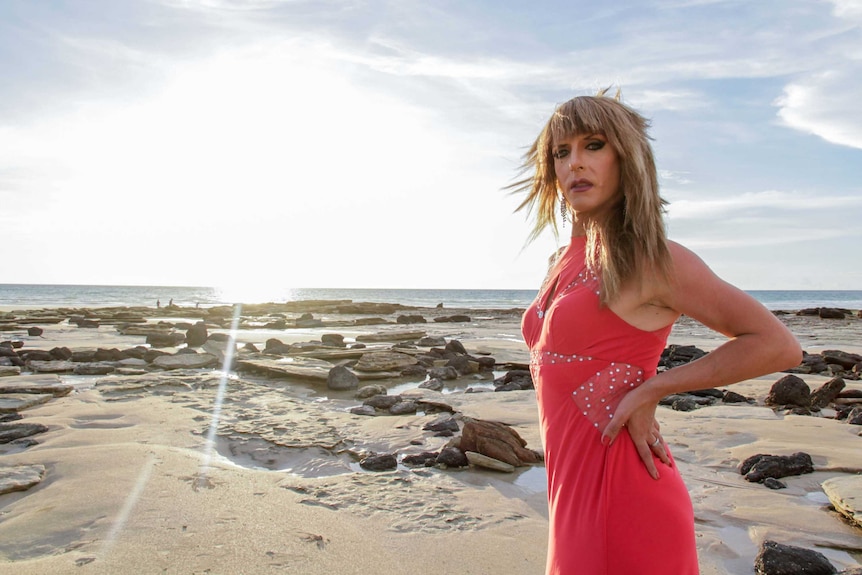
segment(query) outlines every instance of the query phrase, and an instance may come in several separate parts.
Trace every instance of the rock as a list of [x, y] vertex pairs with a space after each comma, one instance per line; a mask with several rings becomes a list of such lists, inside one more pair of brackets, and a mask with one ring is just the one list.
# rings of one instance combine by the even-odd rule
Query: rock
[[[100, 348], [94, 352], [92, 360], [96, 362], [107, 361], [119, 361], [124, 359], [121, 351], [114, 348], [110, 349]], [[167, 353], [159, 351], [159, 355]]]
[[839, 365], [846, 370], [851, 370], [854, 366], [862, 361], [862, 355], [836, 350], [825, 350], [820, 354], [827, 364], [835, 364]]
[[0, 444], [8, 443], [14, 440], [30, 436], [48, 431], [48, 427], [42, 424], [28, 423], [6, 423], [0, 425]]
[[414, 467], [430, 467], [435, 465], [437, 458], [439, 454], [435, 452], [426, 452], [428, 451], [417, 454], [409, 455], [402, 458], [401, 463], [407, 466]]
[[265, 348], [263, 352], [264, 354], [273, 355], [287, 355], [292, 351], [290, 346], [275, 338], [271, 338], [265, 341]]
[[190, 347], [198, 347], [203, 345], [208, 339], [208, 330], [205, 322], [199, 321], [191, 326], [186, 332], [185, 338], [186, 344]]
[[747, 403], [748, 399], [744, 396], [738, 393], [728, 390], [727, 390], [722, 398], [725, 403]]
[[762, 483], [767, 488], [775, 490], [779, 489], [783, 489], [787, 487], [785, 483], [777, 479], [771, 477], [767, 477], [769, 478], [764, 479]]
[[364, 401], [364, 405], [368, 405], [377, 409], [388, 410], [398, 402], [402, 401], [401, 395], [377, 395], [369, 398]]
[[465, 453], [456, 447], [445, 447], [437, 457], [435, 463], [442, 466], [454, 468], [467, 467], [470, 463]]
[[149, 333], [146, 337], [146, 343], [153, 347], [174, 347], [184, 342], [186, 337], [181, 333], [169, 332], [167, 333]]
[[687, 392], [690, 395], [697, 397], [704, 398], [723, 399], [724, 395], [724, 391], [714, 388], [706, 388], [708, 389], [695, 390]]
[[54, 397], [52, 394], [13, 393], [0, 395], [0, 413], [18, 412], [40, 404], [45, 403]]
[[427, 369], [418, 363], [401, 370], [400, 375], [403, 377], [420, 378], [424, 378], [427, 374]]
[[19, 366], [10, 366], [0, 365], [0, 378], [10, 376], [15, 376], [20, 375], [21, 369]]
[[442, 381], [436, 378], [432, 378], [418, 385], [418, 387], [424, 389], [429, 389], [435, 391], [443, 391], [444, 385]]
[[0, 393], [4, 394], [11, 393], [25, 393], [38, 394], [49, 393], [56, 397], [61, 397], [69, 394], [75, 388], [70, 384], [66, 384], [60, 381], [59, 377], [54, 374], [44, 374], [42, 375], [27, 375], [6, 377], [0, 380]]
[[327, 388], [334, 390], [344, 390], [357, 388], [359, 383], [359, 378], [345, 366], [334, 366], [329, 372], [327, 379]]
[[212, 337], [217, 334], [212, 335], [202, 344], [201, 349], [205, 352], [215, 356], [219, 365], [224, 365], [231, 347], [234, 346], [233, 352], [235, 353], [235, 341], [230, 338], [223, 339]]
[[465, 348], [461, 342], [453, 339], [448, 342], [444, 348], [446, 351], [458, 354], [468, 354]]
[[847, 417], [847, 423], [853, 425], [862, 425], [862, 406], [852, 408]]
[[514, 466], [509, 464], [492, 458], [476, 452], [468, 451], [465, 454], [469, 463], [475, 466], [497, 471], [510, 473], [514, 472], [515, 468]]
[[106, 375], [115, 371], [116, 367], [112, 365], [104, 363], [78, 363], [72, 372], [76, 375]]
[[415, 357], [403, 353], [388, 351], [377, 351], [364, 353], [354, 367], [355, 371], [372, 372], [397, 371], [418, 363]]
[[823, 319], [844, 319], [845, 315], [844, 311], [834, 308], [818, 308], [818, 316]]
[[57, 360], [55, 361], [28, 361], [27, 365], [31, 371], [38, 373], [68, 373], [73, 372], [76, 366], [72, 361]]
[[811, 408], [821, 409], [826, 407], [833, 402], [845, 386], [844, 379], [837, 377], [829, 380], [811, 394], [810, 399]]
[[698, 406], [696, 401], [692, 398], [687, 396], [680, 396], [675, 399], [671, 405], [673, 410], [687, 412], [695, 410]]
[[658, 365], [667, 369], [686, 364], [706, 355], [706, 352], [694, 346], [690, 346], [672, 344], [666, 347], [661, 356]]
[[360, 405], [362, 406], [357, 406], [350, 409], [350, 413], [355, 415], [368, 416], [373, 416], [377, 414], [377, 410], [373, 407], [368, 405]]
[[407, 400], [396, 403], [389, 409], [389, 413], [393, 415], [402, 415], [413, 414], [417, 412], [418, 406], [416, 402], [411, 400]]
[[761, 482], [768, 477], [777, 479], [788, 476], [810, 473], [814, 471], [811, 456], [803, 452], [797, 452], [790, 456], [784, 456], [761, 454], [753, 455], [741, 463], [739, 470], [746, 480], [752, 482]]
[[836, 573], [835, 569], [822, 553], [794, 546], [781, 544], [770, 540], [765, 540], [762, 544], [759, 552], [755, 560], [755, 571], [757, 575], [832, 575]]
[[396, 324], [406, 324], [427, 323], [427, 320], [423, 316], [417, 315], [399, 315], [396, 319]]
[[531, 464], [540, 461], [538, 454], [526, 448], [526, 441], [511, 427], [499, 422], [480, 420], [471, 420], [466, 422], [462, 430], [462, 435], [458, 446], [463, 452], [473, 451], [504, 462], [516, 467]]
[[442, 347], [446, 345], [446, 341], [444, 337], [431, 336], [427, 336], [420, 339], [417, 343], [417, 345], [425, 347]]
[[439, 432], [446, 431], [459, 432], [460, 430], [457, 420], [449, 416], [445, 416], [424, 425], [422, 429], [426, 431]]
[[43, 329], [39, 327], [35, 326], [31, 326], [27, 330], [29, 336], [37, 337], [42, 335], [43, 333]]
[[390, 331], [386, 332], [380, 332], [373, 334], [366, 334], [357, 336], [356, 339], [359, 342], [364, 342], [368, 343], [375, 342], [386, 342], [409, 341], [414, 341], [426, 336], [426, 333], [422, 331]]
[[183, 369], [199, 369], [213, 366], [218, 363], [216, 356], [206, 353], [196, 354], [189, 354], [167, 355], [158, 357], [153, 361], [153, 365], [166, 370]]
[[826, 480], [821, 485], [823, 490], [836, 510], [854, 522], [857, 526], [862, 527], [862, 475], [849, 475]]
[[17, 491], [25, 491], [38, 484], [43, 480], [46, 470], [43, 465], [36, 464], [34, 465], [23, 465], [11, 467], [4, 467], [0, 468], [0, 495]]
[[491, 370], [495, 367], [496, 363], [496, 358], [488, 356], [484, 356], [476, 359], [479, 365], [480, 370], [486, 371]]
[[525, 390], [535, 388], [530, 371], [518, 369], [509, 371], [503, 376], [494, 380], [494, 384], [498, 391]]
[[456, 314], [449, 316], [445, 316], [434, 318], [434, 322], [443, 323], [467, 323], [471, 321], [471, 317], [463, 314]]
[[382, 455], [371, 455], [364, 458], [360, 461], [360, 467], [370, 471], [385, 471], [392, 470], [397, 468], [397, 460], [394, 454], [384, 454]]
[[432, 368], [428, 373], [429, 377], [433, 379], [448, 380], [453, 380], [458, 379], [459, 375], [456, 369], [450, 366], [440, 367]]
[[69, 361], [72, 357], [72, 352], [69, 348], [65, 347], [56, 347], [51, 349], [49, 353], [53, 359], [64, 361]]
[[765, 400], [765, 404], [778, 406], [785, 405], [790, 405], [802, 407], [808, 407], [810, 403], [810, 389], [806, 383], [800, 378], [794, 375], [785, 375], [774, 383], [770, 391]]
[[354, 396], [357, 399], [365, 399], [372, 396], [377, 395], [387, 395], [387, 389], [382, 385], [376, 384], [364, 386], [358, 389]]
[[334, 333], [329, 333], [321, 335], [321, 341], [324, 345], [334, 347], [344, 348], [346, 345], [344, 342], [344, 338], [342, 335]]

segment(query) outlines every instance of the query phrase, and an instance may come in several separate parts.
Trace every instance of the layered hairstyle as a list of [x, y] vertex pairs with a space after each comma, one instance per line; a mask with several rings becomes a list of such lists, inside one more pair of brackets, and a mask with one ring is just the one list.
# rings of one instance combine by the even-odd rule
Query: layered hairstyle
[[666, 203], [660, 196], [654, 156], [648, 135], [649, 121], [634, 110], [619, 101], [619, 92], [616, 97], [606, 96], [607, 90], [602, 90], [595, 96], [579, 96], [559, 105], [525, 155], [520, 173], [521, 179], [509, 186], [513, 193], [527, 194], [515, 211], [524, 210], [536, 220], [527, 241], [532, 242], [549, 226], [558, 237], [557, 212], [569, 210], [557, 183], [553, 155], [555, 144], [576, 135], [602, 134], [618, 155], [620, 189], [614, 204], [610, 209], [579, 223], [583, 224], [587, 235], [587, 266], [601, 278], [600, 299], [605, 306], [618, 296], [623, 286], [638, 281], [649, 274], [666, 283], [671, 277], [671, 258], [668, 250], [663, 217]]

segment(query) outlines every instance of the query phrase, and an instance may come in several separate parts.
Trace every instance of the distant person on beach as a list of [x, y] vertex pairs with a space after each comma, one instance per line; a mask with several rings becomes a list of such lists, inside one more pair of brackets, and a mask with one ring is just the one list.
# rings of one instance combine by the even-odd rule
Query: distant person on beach
[[[522, 317], [522, 332], [531, 352], [531, 369], [536, 388], [547, 472], [550, 528], [547, 574], [658, 575], [692, 575], [698, 573], [692, 502], [655, 418], [659, 400], [671, 394], [730, 384], [798, 365], [802, 354], [797, 340], [773, 314], [746, 293], [722, 281], [692, 251], [666, 239], [656, 168], [647, 132], [648, 120], [603, 91], [597, 96], [576, 97], [557, 108], [526, 155], [523, 166], [526, 177], [511, 187], [526, 196], [518, 208], [535, 217], [530, 241], [548, 227], [558, 235], [557, 214], [571, 226], [571, 242], [555, 254], [537, 297]], [[682, 313], [727, 336], [730, 340], [697, 361], [657, 374], [657, 365], [672, 326]]]
[[160, 308], [160, 300], [157, 300], [157, 308]]

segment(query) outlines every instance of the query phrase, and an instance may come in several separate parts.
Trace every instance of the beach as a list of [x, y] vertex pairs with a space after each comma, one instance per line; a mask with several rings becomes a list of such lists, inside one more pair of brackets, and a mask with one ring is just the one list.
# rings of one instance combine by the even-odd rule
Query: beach
[[[210, 333], [235, 336], [237, 362], [246, 357], [248, 343], [262, 350], [273, 337], [286, 345], [317, 341], [336, 332], [350, 345], [376, 333], [393, 336], [368, 345], [397, 349], [398, 334], [410, 332], [461, 344], [472, 357], [493, 357], [498, 367], [449, 380], [442, 392], [416, 387], [425, 378], [397, 377], [372, 381], [425, 407], [402, 415], [356, 415], [355, 390], [329, 390], [325, 381], [207, 368], [157, 370], [127, 361], [122, 374], [74, 375], [70, 370], [53, 375], [74, 390], [20, 411], [24, 422], [43, 424], [48, 429], [31, 437], [36, 444], [0, 444], [0, 467], [44, 466], [43, 478], [33, 487], [0, 495], [0, 573], [327, 573], [400, 573], [543, 574], [548, 527], [542, 463], [524, 466], [507, 473], [478, 468], [399, 467], [389, 471], [367, 471], [357, 463], [363, 454], [415, 454], [443, 449], [451, 440], [423, 428], [442, 417], [502, 422], [514, 429], [532, 450], [542, 450], [533, 390], [494, 391], [493, 378], [530, 360], [521, 337], [519, 310], [351, 308], [309, 303], [308, 310], [287, 308], [280, 313], [246, 307], [236, 329], [230, 329], [230, 314], [189, 307], [129, 311], [174, 333], [178, 324], [206, 323]], [[829, 407], [812, 415], [793, 415], [763, 404], [772, 384], [785, 374], [773, 374], [730, 386], [753, 403], [708, 405], [689, 412], [659, 407], [662, 432], [685, 478], [694, 506], [701, 571], [705, 575], [754, 573], [754, 560], [764, 539], [819, 551], [839, 570], [862, 564], [862, 529], [831, 509], [820, 483], [862, 472], [862, 427], [837, 420]], [[7, 306], [0, 316], [35, 318], [1, 334], [0, 339], [22, 342], [20, 350], [148, 348], [142, 335], [122, 334], [100, 309], [14, 310]], [[779, 314], [809, 354], [835, 349], [862, 355], [862, 319], [856, 310], [839, 319]], [[789, 455], [798, 452], [811, 454], [815, 472], [783, 478], [786, 489], [773, 490], [740, 476], [738, 464], [753, 454]], [[685, 317], [676, 323], [668, 344], [691, 345], [708, 352], [724, 339]], [[813, 390], [833, 378], [823, 374], [798, 374]], [[416, 354], [418, 335], [400, 343], [405, 354]], [[79, 327], [70, 318], [96, 319], [98, 327]], [[845, 378], [845, 390], [862, 390], [862, 381]], [[35, 375], [26, 369], [0, 380]], [[186, 345], [160, 347], [170, 356]], [[41, 335], [27, 335], [30, 324], [43, 329]], [[429, 406], [449, 406], [451, 413], [432, 410]], [[39, 322], [39, 315], [61, 322]]]

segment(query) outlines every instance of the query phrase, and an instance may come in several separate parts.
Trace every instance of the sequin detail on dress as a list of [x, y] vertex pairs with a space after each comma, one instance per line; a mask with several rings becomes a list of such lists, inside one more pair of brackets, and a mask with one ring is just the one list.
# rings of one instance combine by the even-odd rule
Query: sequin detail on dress
[[[611, 362], [608, 366], [596, 372], [571, 393], [571, 397], [584, 416], [588, 419], [599, 432], [603, 432], [612, 419], [617, 407], [625, 394], [643, 383], [643, 370], [635, 366], [618, 362]], [[569, 355], [546, 351], [533, 350], [531, 354], [531, 365], [575, 363], [594, 360], [589, 356]]]
[[[598, 285], [598, 279], [595, 273], [584, 267], [576, 277], [576, 278], [557, 293], [551, 293], [544, 291], [549, 283], [550, 276], [546, 279], [537, 295], [536, 302], [536, 309], [537, 317], [541, 320], [544, 318], [546, 310], [549, 309], [552, 303], [574, 287], [581, 285], [583, 286], [589, 284], [593, 285], [594, 287]], [[600, 291], [595, 289], [596, 295], [600, 295]], [[552, 287], [551, 292], [555, 291]], [[556, 287], [556, 281], [553, 286]]]

